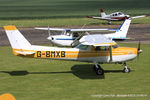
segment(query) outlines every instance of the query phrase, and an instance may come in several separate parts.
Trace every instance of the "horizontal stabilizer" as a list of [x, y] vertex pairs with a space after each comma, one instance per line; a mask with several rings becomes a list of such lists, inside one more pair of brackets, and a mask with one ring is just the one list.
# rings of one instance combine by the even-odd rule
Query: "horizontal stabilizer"
[[16, 51], [14, 52], [18, 53], [22, 55], [26, 55], [24, 56], [28, 55], [32, 55], [36, 53], [34, 52], [28, 52], [20, 51]]
[[103, 17], [98, 17], [92, 16], [88, 16], [88, 18], [98, 19], [103, 20], [109, 20], [114, 21], [118, 21], [118, 19], [115, 19]]

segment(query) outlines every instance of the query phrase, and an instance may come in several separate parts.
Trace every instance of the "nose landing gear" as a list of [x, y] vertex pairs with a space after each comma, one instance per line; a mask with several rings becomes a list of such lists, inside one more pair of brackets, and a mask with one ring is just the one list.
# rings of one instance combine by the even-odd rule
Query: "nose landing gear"
[[130, 68], [127, 67], [126, 62], [124, 62], [123, 65], [124, 67], [123, 72], [125, 73], [129, 73], [130, 72]]

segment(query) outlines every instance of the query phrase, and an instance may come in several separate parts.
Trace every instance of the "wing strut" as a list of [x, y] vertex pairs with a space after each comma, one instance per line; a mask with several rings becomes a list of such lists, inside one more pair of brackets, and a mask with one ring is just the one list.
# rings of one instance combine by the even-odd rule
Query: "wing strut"
[[48, 31], [49, 37], [51, 35], [49, 25], [48, 27]]
[[110, 61], [108, 62], [112, 62], [112, 46], [109, 46], [109, 50], [110, 56]]

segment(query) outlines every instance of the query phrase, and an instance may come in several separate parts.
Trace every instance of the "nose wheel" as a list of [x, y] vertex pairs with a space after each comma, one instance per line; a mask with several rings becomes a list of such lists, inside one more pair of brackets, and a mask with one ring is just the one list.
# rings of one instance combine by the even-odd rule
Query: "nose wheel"
[[130, 72], [130, 68], [127, 67], [126, 62], [122, 65], [124, 66], [123, 72], [125, 73], [129, 73]]
[[94, 71], [95, 71], [97, 75], [104, 75], [104, 71], [101, 67], [100, 65], [96, 64], [94, 66]]

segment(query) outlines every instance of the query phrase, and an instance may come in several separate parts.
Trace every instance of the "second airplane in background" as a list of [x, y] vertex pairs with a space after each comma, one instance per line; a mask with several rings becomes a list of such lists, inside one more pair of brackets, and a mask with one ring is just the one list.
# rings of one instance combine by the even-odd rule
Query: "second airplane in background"
[[149, 15], [144, 15], [138, 16], [130, 17], [130, 15], [125, 14], [121, 12], [115, 12], [111, 14], [109, 14], [107, 15], [101, 7], [100, 11], [101, 13], [101, 17], [89, 16], [87, 17], [90, 18], [102, 20], [107, 20], [109, 25], [110, 23], [111, 25], [111, 21], [120, 21], [130, 18], [134, 19], [135, 18], [139, 18], [148, 16]]
[[[110, 39], [114, 40], [118, 39], [116, 40], [123, 40], [127, 39], [127, 34], [131, 21], [131, 19], [126, 19], [118, 29], [70, 29], [54, 28], [34, 28], [36, 29], [43, 30], [47, 30], [49, 33], [49, 37], [47, 39], [51, 41], [52, 44], [55, 44], [59, 46], [75, 46], [79, 44], [79, 40], [85, 35], [86, 35], [90, 34], [87, 32], [103, 31], [115, 31], [115, 33], [104, 34], [102, 35]], [[52, 35], [51, 36], [50, 31], [60, 31], [63, 33], [59, 35]], [[101, 35], [99, 34], [96, 35], [101, 37]]]

